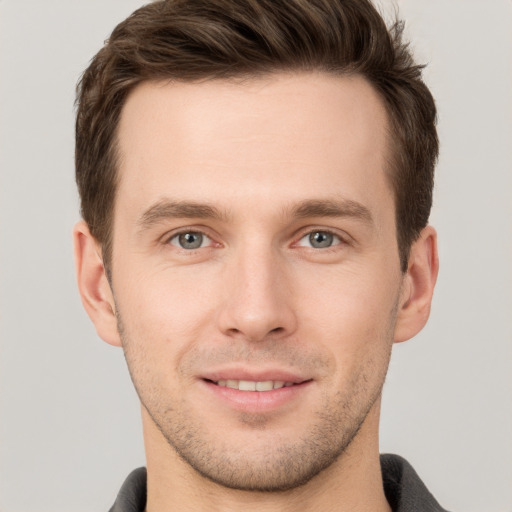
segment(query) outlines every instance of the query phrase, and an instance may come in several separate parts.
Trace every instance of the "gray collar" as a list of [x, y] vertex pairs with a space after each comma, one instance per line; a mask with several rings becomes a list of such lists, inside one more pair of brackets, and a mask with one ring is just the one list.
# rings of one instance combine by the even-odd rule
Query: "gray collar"
[[[410, 464], [403, 458], [396, 455], [385, 454], [380, 457], [385, 495], [391, 507], [394, 512], [447, 512], [439, 504], [428, 490]], [[146, 468], [142, 467], [132, 471], [125, 481], [110, 512], [144, 512], [146, 501]]]

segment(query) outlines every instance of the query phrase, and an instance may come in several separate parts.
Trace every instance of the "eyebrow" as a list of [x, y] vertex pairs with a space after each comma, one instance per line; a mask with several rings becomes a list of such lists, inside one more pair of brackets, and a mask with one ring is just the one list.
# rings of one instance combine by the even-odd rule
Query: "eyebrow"
[[[226, 221], [228, 214], [213, 206], [206, 203], [200, 203], [192, 201], [175, 201], [167, 199], [162, 199], [146, 210], [137, 221], [141, 230], [147, 229], [163, 221], [174, 218], [207, 219]], [[360, 220], [369, 225], [373, 224], [373, 218], [369, 209], [360, 203], [349, 199], [312, 199], [300, 202], [284, 210], [283, 216], [299, 219], [314, 217], [329, 217], [333, 218], [348, 217]]]
[[371, 212], [367, 207], [356, 201], [347, 199], [336, 199], [332, 200], [326, 199], [320, 200], [306, 200], [293, 207], [291, 212], [291, 216], [299, 219], [311, 217], [330, 217], [334, 218], [345, 217], [351, 217], [360, 220], [369, 225], [373, 224], [373, 218]]
[[225, 220], [227, 215], [215, 207], [204, 203], [199, 203], [192, 201], [174, 201], [165, 199], [159, 201], [145, 211], [137, 222], [141, 229], [146, 229], [167, 219], [178, 218], [193, 218], [206, 219]]

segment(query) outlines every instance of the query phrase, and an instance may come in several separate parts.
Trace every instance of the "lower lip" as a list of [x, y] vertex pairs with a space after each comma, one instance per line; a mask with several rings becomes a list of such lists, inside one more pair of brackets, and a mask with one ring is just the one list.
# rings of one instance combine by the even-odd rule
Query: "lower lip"
[[260, 413], [274, 410], [287, 405], [305, 394], [312, 384], [312, 381], [308, 381], [295, 385], [267, 391], [245, 391], [217, 385], [210, 381], [202, 380], [202, 382], [210, 393], [236, 410], [243, 412], [254, 413]]

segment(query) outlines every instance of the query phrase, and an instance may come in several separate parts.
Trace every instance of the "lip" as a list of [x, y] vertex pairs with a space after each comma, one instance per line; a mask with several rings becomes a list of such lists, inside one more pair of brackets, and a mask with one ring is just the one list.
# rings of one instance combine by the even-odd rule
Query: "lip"
[[[301, 376], [294, 372], [280, 369], [267, 369], [259, 370], [236, 368], [208, 372], [200, 376], [199, 381], [204, 390], [210, 398], [235, 411], [255, 414], [276, 411], [289, 408], [300, 399], [305, 397], [314, 381], [310, 378]], [[218, 380], [244, 380], [260, 382], [265, 381], [279, 381], [292, 383], [294, 385], [268, 391], [245, 391], [217, 385]]]
[[260, 382], [263, 381], [277, 381], [290, 382], [294, 384], [299, 384], [311, 379], [310, 377], [302, 376], [297, 373], [291, 371], [280, 369], [274, 369], [270, 368], [264, 369], [230, 368], [224, 368], [219, 370], [209, 371], [200, 375], [200, 379], [217, 382], [220, 380], [243, 380]]

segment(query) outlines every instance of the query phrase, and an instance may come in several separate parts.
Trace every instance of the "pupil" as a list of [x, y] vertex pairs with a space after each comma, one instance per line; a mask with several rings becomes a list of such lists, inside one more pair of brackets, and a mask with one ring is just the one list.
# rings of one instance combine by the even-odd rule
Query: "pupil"
[[333, 235], [329, 233], [325, 232], [316, 232], [311, 234], [310, 235], [310, 242], [313, 247], [318, 248], [326, 248], [331, 246], [333, 242]]
[[182, 247], [186, 249], [195, 249], [200, 247], [202, 243], [203, 239], [202, 234], [198, 233], [184, 233], [179, 236], [179, 242]]

